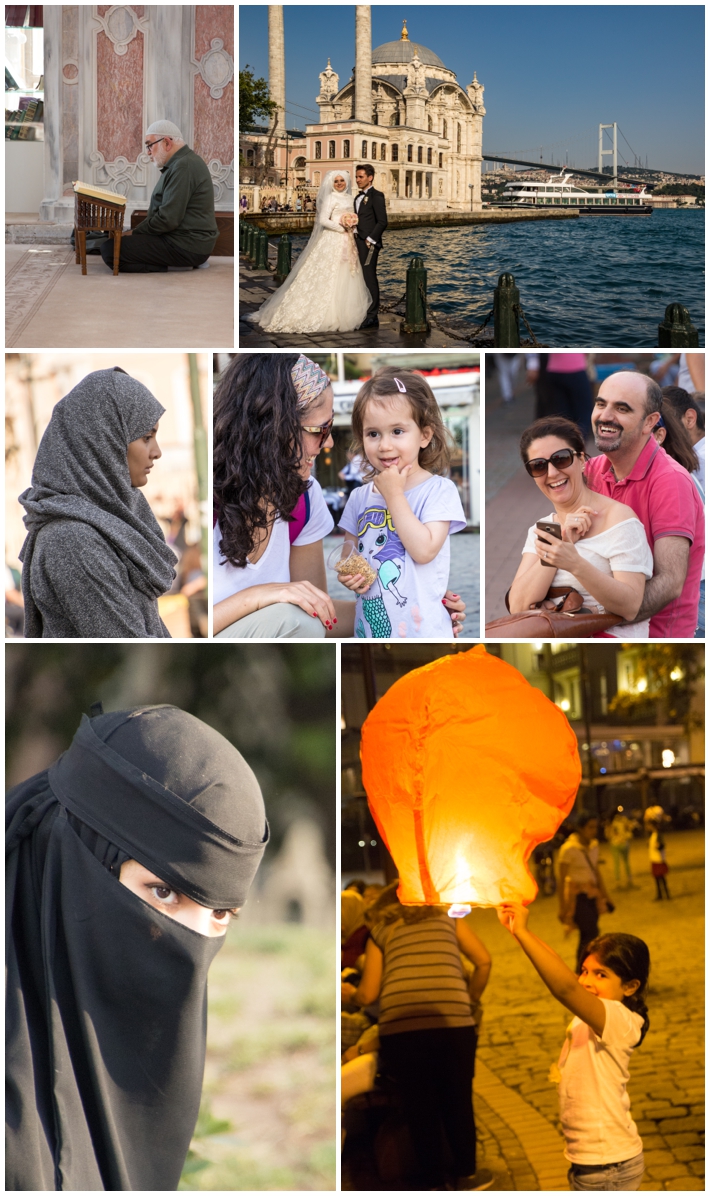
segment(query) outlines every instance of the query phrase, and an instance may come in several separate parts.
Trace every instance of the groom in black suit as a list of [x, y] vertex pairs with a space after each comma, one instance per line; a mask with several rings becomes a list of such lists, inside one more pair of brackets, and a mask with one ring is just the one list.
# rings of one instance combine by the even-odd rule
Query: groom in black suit
[[388, 225], [384, 194], [373, 187], [374, 169], [368, 164], [356, 167], [355, 177], [359, 190], [354, 202], [355, 211], [358, 216], [358, 223], [355, 231], [357, 247], [365, 282], [372, 300], [365, 320], [360, 328], [379, 328], [378, 312], [379, 308], [379, 287], [377, 277], [377, 265], [379, 253], [382, 246], [382, 234]]

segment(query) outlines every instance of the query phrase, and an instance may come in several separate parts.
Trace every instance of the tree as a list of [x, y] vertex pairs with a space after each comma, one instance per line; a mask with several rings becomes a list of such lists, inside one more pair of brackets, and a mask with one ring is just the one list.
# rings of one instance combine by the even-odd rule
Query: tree
[[655, 704], [657, 725], [668, 723], [684, 725], [687, 732], [702, 724], [697, 710], [693, 709], [693, 699], [704, 674], [704, 652], [694, 644], [659, 643], [640, 646], [634, 656], [634, 681], [645, 680], [645, 687], [641, 692], [619, 692], [609, 704], [610, 713], [623, 717], [636, 714], [651, 702]]
[[269, 98], [269, 84], [264, 78], [255, 78], [252, 69], [247, 65], [244, 69], [239, 71], [239, 132], [247, 132], [251, 130], [258, 118], [264, 118], [268, 120], [277, 107], [276, 103]]

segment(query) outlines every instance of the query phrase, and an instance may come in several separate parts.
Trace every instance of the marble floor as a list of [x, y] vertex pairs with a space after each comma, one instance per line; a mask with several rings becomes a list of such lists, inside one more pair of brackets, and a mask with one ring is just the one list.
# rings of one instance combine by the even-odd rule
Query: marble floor
[[234, 347], [234, 258], [210, 257], [209, 269], [151, 274], [124, 274], [113, 277], [99, 256], [88, 256], [86, 277], [74, 261], [74, 251], [64, 245], [6, 245], [6, 349], [55, 348], [59, 347], [220, 349]]

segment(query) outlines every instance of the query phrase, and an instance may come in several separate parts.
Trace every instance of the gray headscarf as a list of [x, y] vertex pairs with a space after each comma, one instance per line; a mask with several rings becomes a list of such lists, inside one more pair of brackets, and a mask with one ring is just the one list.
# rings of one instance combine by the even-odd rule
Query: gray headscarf
[[56, 404], [36, 454], [31, 486], [18, 499], [27, 512], [23, 519], [28, 533], [20, 554], [25, 612], [25, 638], [42, 636], [42, 619], [32, 597], [30, 583], [31, 562], [37, 533], [47, 524], [57, 519], [84, 522], [100, 533], [122, 560], [134, 588], [153, 599], [169, 590], [174, 579], [176, 559], [144, 495], [131, 482], [127, 459], [127, 444], [149, 433], [166, 410], [145, 386], [117, 367], [88, 374], [66, 397]]

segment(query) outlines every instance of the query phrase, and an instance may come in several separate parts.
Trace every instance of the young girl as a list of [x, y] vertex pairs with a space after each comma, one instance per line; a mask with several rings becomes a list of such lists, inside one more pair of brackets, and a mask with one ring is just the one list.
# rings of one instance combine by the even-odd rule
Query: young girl
[[522, 904], [506, 903], [497, 908], [499, 921], [511, 931], [551, 992], [575, 1016], [569, 1026], [554, 1078], [559, 1081], [560, 1117], [566, 1142], [565, 1156], [571, 1164], [568, 1174], [571, 1190], [638, 1190], [644, 1174], [643, 1145], [631, 1116], [626, 1086], [629, 1078], [628, 1065], [632, 1049], [641, 1044], [650, 1024], [644, 999], [650, 966], [649, 950], [644, 942], [631, 934], [607, 934], [591, 941], [578, 978], [549, 946], [527, 929], [528, 911]]
[[649, 858], [651, 866], [651, 871], [656, 883], [657, 894], [653, 901], [662, 900], [665, 894], [666, 899], [670, 899], [666, 878], [668, 867], [666, 860], [665, 843], [662, 832], [663, 819], [648, 823], [651, 831], [649, 842]]
[[351, 543], [377, 574], [371, 583], [362, 573], [339, 579], [357, 594], [355, 636], [361, 638], [419, 637], [453, 639], [452, 621], [444, 601], [448, 582], [450, 555], [448, 536], [466, 527], [464, 511], [454, 482], [440, 475], [447, 469], [450, 458], [446, 430], [432, 391], [423, 376], [395, 367], [384, 367], [368, 380], [358, 393], [352, 413], [353, 451], [367, 459], [366, 483], [351, 493], [339, 526], [346, 531], [346, 547]]

